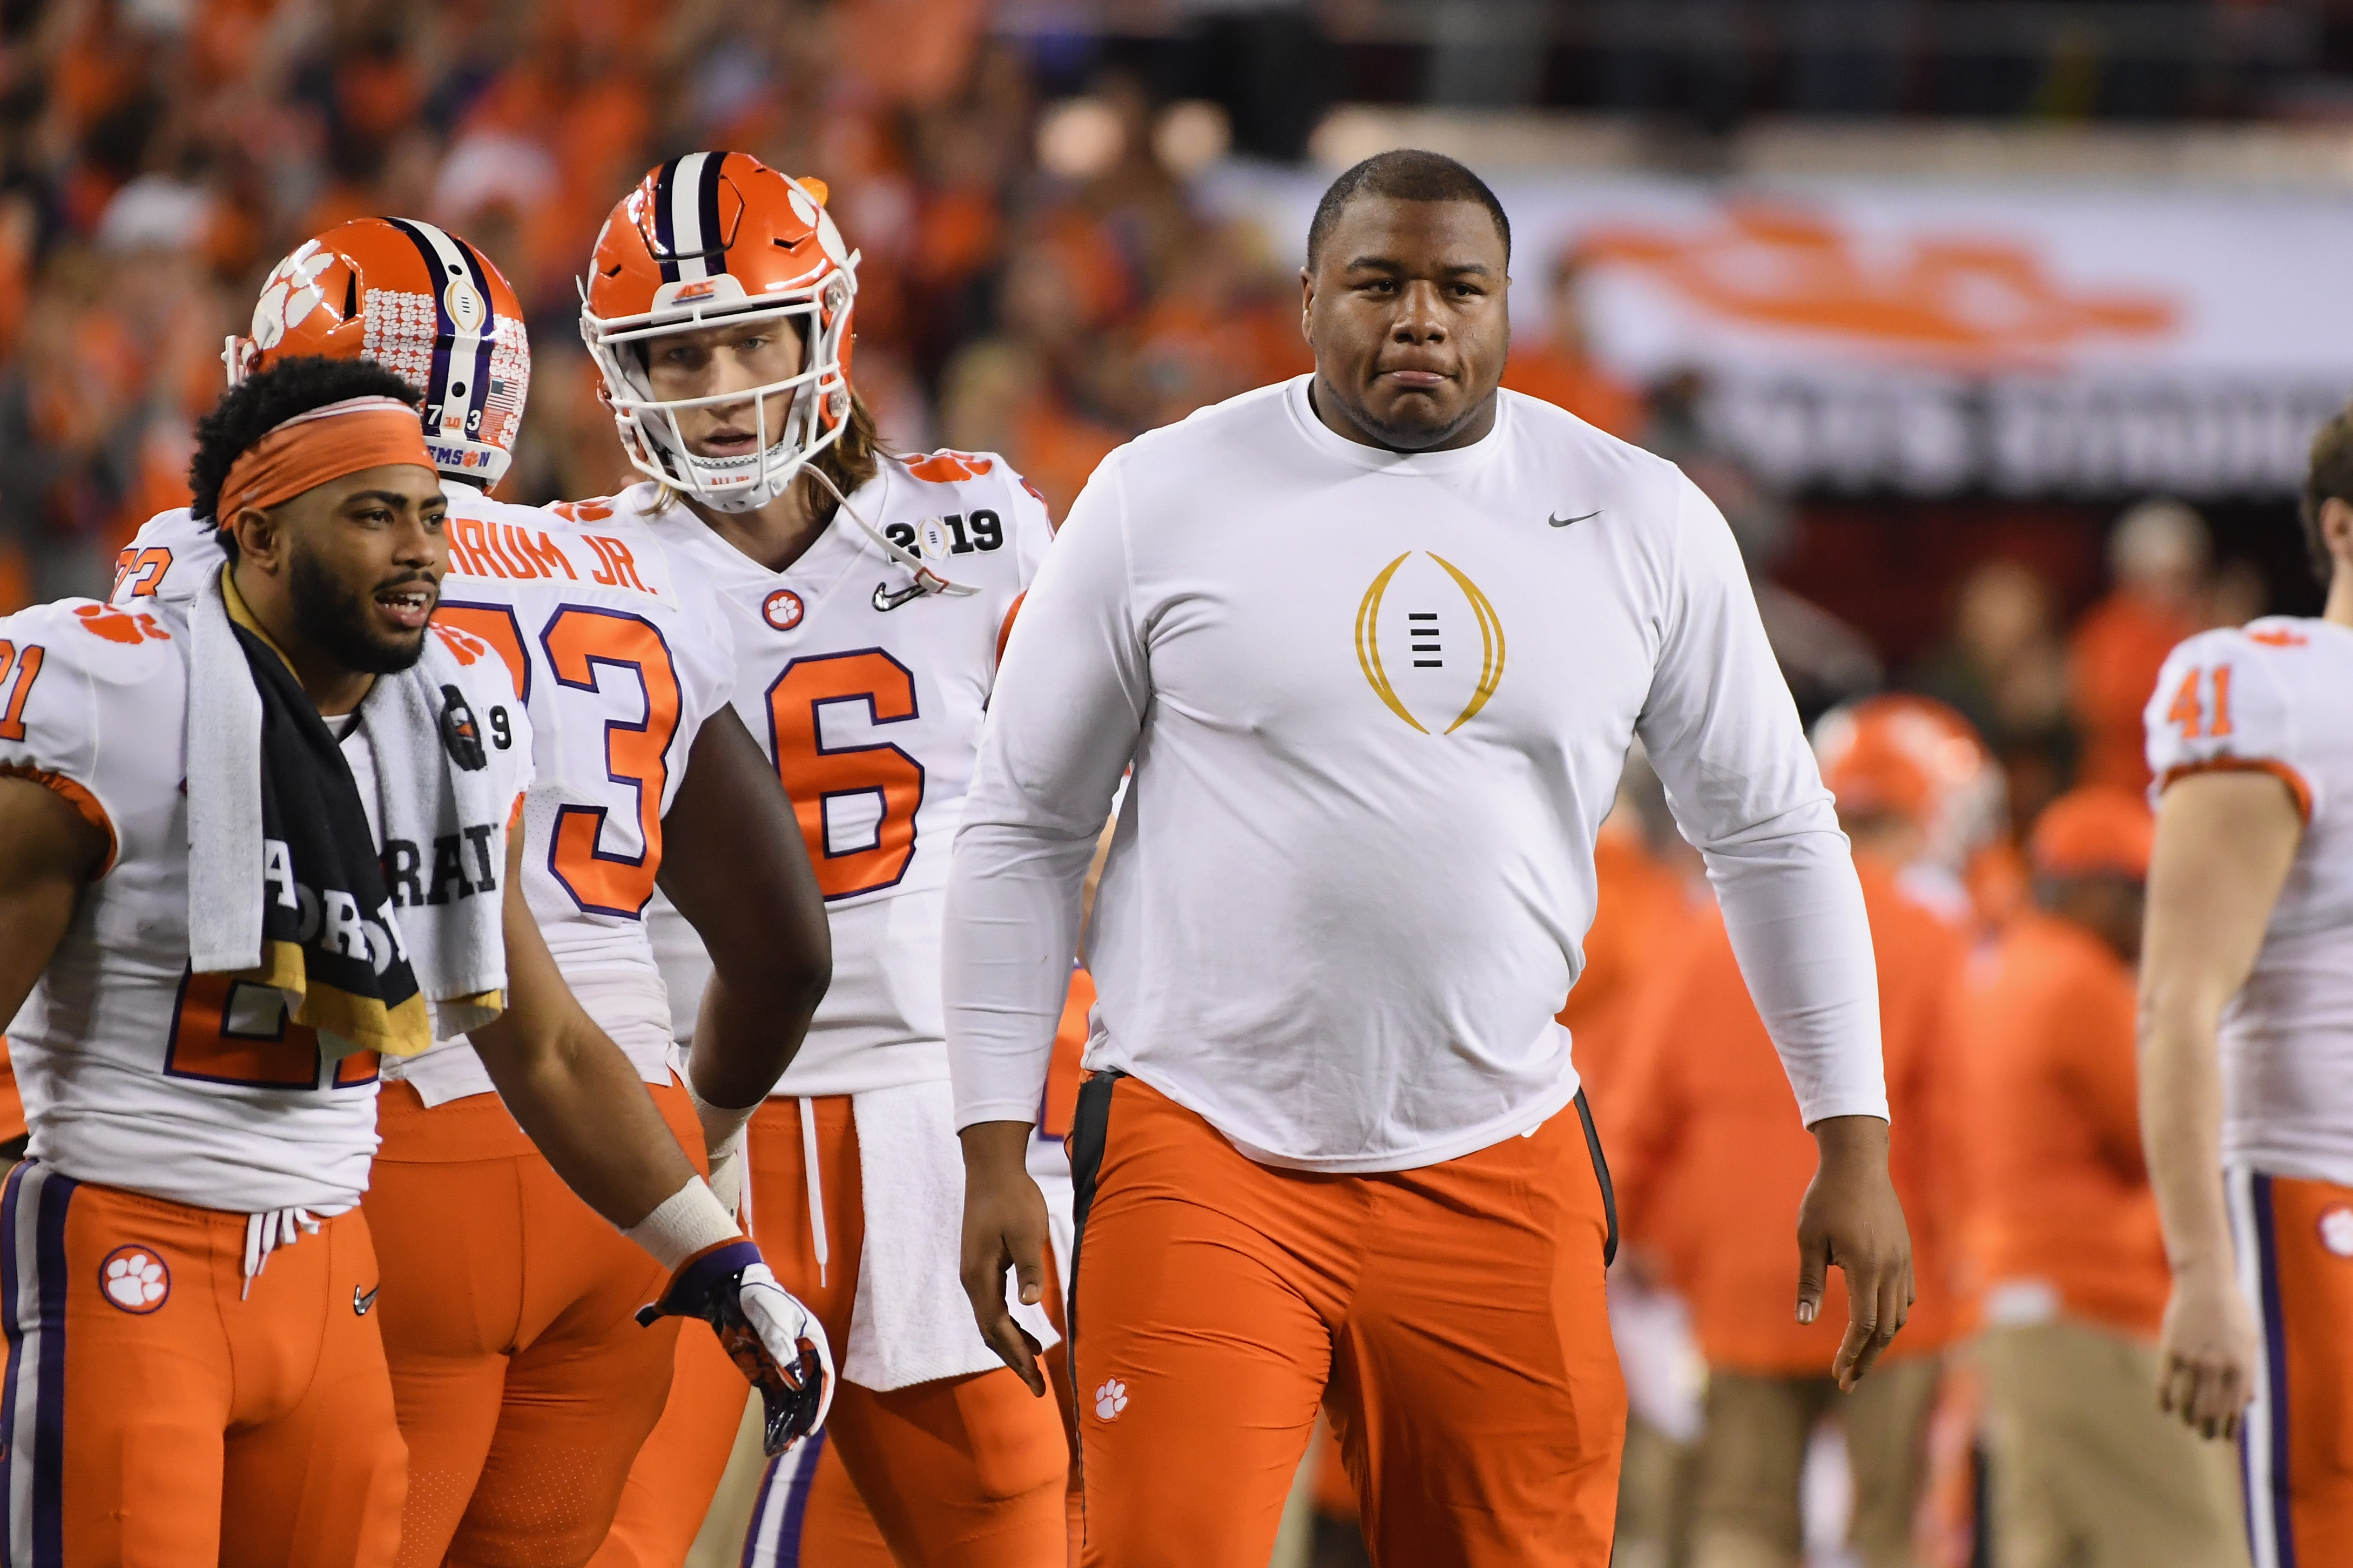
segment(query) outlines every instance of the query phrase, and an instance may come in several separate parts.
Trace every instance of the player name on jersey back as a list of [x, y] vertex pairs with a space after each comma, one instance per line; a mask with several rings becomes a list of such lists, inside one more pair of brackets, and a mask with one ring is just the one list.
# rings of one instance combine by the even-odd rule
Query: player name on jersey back
[[[496, 517], [452, 508], [445, 527], [452, 576], [582, 587], [642, 596], [673, 608], [679, 605], [664, 552], [609, 531], [600, 532], [569, 508], [552, 515], [508, 506]], [[579, 531], [566, 531], [563, 523], [570, 522]], [[590, 504], [591, 516], [605, 510]]]

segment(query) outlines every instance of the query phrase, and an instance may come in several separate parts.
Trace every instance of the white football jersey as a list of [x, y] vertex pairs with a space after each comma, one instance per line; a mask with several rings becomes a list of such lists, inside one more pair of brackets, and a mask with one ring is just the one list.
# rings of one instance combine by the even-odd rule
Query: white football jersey
[[2273, 773], [2288, 787], [2305, 820], [2304, 833], [2248, 982], [2225, 1007], [2219, 1030], [2226, 1093], [2222, 1148], [2226, 1161], [2273, 1173], [2353, 1185], [2353, 629], [2316, 619], [2265, 617], [2239, 629], [2211, 630], [2184, 641], [2170, 654], [2145, 712], [2147, 759], [2158, 795], [2174, 778], [2206, 770], [2245, 769]]
[[[530, 717], [534, 779], [525, 809], [525, 896], [569, 988], [649, 1083], [669, 1083], [670, 1009], [643, 917], [659, 865], [661, 820], [675, 796], [699, 726], [728, 701], [734, 678], [734, 650], [718, 597], [692, 574], [678, 574], [660, 542], [592, 503], [580, 514], [501, 504], [464, 485], [448, 486], [448, 563], [434, 624], [470, 632], [496, 650]], [[209, 529], [181, 510], [154, 518], [121, 556], [114, 595], [117, 604], [172, 603], [191, 594], [221, 554]], [[470, 1046], [454, 1038], [385, 1070], [412, 1082], [427, 1106], [494, 1089]]]
[[[795, 805], [830, 921], [834, 976], [797, 1057], [773, 1092], [786, 1096], [837, 1095], [947, 1079], [939, 980], [943, 888], [1004, 638], [1052, 535], [1043, 501], [1000, 457], [944, 452], [913, 459], [891, 458], [849, 501], [867, 521], [974, 595], [912, 594], [911, 574], [839, 514], [801, 558], [778, 574], [745, 557], [681, 504], [648, 516], [659, 489], [641, 483], [610, 504], [647, 520], [683, 574], [700, 574], [719, 590], [732, 610], [739, 662], [734, 705], [776, 765]], [[709, 967], [684, 921], [658, 902], [654, 932], [681, 1034], [688, 1031]]]
[[[312, 1030], [289, 1021], [279, 991], [189, 969], [185, 742], [188, 637], [185, 621], [160, 602], [124, 610], [80, 600], [37, 606], [0, 621], [0, 772], [41, 779], [107, 829], [112, 846], [107, 866], [79, 898], [71, 925], [8, 1035], [31, 1128], [30, 1153], [76, 1178], [206, 1208], [251, 1213], [297, 1206], [334, 1213], [359, 1201], [375, 1150], [378, 1058], [371, 1052], [326, 1060]], [[501, 671], [462, 669], [466, 698], [488, 725], [499, 800], [511, 801], [529, 784], [530, 731]], [[507, 822], [504, 812], [485, 832], [480, 862], [459, 896], [500, 896]], [[361, 724], [343, 742], [365, 803], [373, 806], [373, 757]]]

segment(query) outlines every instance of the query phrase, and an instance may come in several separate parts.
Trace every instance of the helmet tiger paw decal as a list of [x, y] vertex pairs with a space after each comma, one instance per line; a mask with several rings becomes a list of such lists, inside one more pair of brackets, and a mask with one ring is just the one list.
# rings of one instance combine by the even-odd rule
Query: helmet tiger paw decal
[[318, 278], [336, 260], [334, 253], [324, 249], [314, 237], [280, 260], [269, 275], [253, 312], [250, 338], [263, 352], [275, 347], [290, 331], [325, 300], [323, 293], [317, 286]]
[[110, 641], [134, 646], [147, 640], [170, 640], [170, 634], [151, 614], [124, 612], [104, 605], [92, 604], [77, 606], [72, 613], [80, 620], [83, 629]]
[[1129, 1402], [1127, 1388], [1124, 1382], [1115, 1377], [1105, 1382], [1094, 1393], [1094, 1410], [1099, 1418], [1105, 1421], [1115, 1420], [1126, 1407]]
[[127, 1244], [111, 1250], [100, 1265], [100, 1287], [109, 1303], [124, 1311], [142, 1316], [159, 1310], [169, 1298], [171, 1285], [169, 1269], [157, 1250], [144, 1244]]

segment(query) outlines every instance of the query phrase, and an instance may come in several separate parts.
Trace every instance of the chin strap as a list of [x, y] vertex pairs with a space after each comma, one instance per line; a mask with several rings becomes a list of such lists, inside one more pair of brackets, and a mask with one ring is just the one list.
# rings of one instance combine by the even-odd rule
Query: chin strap
[[976, 587], [955, 583], [938, 574], [918, 554], [900, 545], [871, 525], [856, 509], [827, 473], [812, 462], [803, 470], [815, 476], [850, 519], [892, 561], [913, 574], [913, 585], [908, 593], [887, 595], [880, 586], [876, 591], [878, 606], [887, 597], [894, 605], [910, 597], [933, 595], [966, 596], [978, 593]]

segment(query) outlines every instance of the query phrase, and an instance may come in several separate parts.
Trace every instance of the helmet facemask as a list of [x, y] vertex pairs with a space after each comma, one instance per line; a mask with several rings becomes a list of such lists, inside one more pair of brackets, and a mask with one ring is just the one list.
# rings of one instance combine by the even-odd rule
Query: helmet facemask
[[[755, 510], [780, 497], [813, 458], [836, 443], [849, 422], [850, 394], [843, 353], [849, 343], [855, 289], [853, 255], [849, 268], [829, 270], [810, 289], [755, 301], [727, 274], [667, 287], [654, 310], [638, 317], [601, 320], [583, 307], [582, 334], [603, 375], [604, 391], [630, 462], [639, 472], [717, 511]], [[804, 346], [800, 368], [789, 376], [752, 387], [688, 398], [664, 399], [655, 396], [646, 358], [653, 342], [677, 333], [766, 321], [788, 324]], [[747, 405], [754, 410], [755, 450], [742, 457], [712, 458], [692, 452], [679, 421], [683, 411]], [[771, 405], [780, 397], [787, 399], [780, 419], [771, 419]]]

